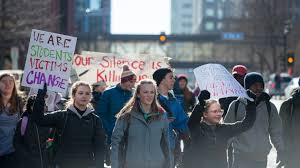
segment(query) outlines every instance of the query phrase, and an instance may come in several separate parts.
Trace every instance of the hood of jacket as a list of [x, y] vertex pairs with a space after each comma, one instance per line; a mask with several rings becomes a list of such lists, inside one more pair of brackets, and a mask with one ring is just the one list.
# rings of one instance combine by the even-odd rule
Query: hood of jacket
[[83, 115], [80, 115], [80, 114], [76, 109], [73, 104], [71, 105], [66, 109], [68, 109], [73, 112], [80, 118], [81, 118], [85, 116], [86, 116], [94, 111], [95, 110], [91, 107], [87, 106], [87, 108], [85, 112], [84, 111]]

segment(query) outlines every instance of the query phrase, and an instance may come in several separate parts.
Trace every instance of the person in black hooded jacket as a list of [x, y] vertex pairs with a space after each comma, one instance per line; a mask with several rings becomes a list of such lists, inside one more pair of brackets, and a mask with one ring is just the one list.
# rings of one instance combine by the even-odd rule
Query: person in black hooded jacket
[[[204, 101], [210, 98], [210, 94], [207, 90], [202, 90], [198, 98], [199, 102], [194, 109], [190, 118], [188, 124], [190, 130], [191, 138], [190, 142], [187, 146], [185, 152], [184, 158], [183, 160], [184, 168], [223, 168], [227, 167], [227, 155], [226, 151], [227, 147], [227, 143], [229, 139], [251, 128], [256, 118], [255, 102], [247, 101], [246, 114], [245, 120], [231, 124], [221, 124], [220, 122], [222, 118], [223, 111], [222, 111], [219, 103], [215, 100]], [[253, 98], [256, 96], [251, 92], [247, 91], [248, 95]]]
[[47, 90], [45, 85], [43, 90], [39, 89], [33, 109], [33, 120], [39, 125], [52, 127], [57, 130], [54, 139], [54, 145], [56, 149], [56, 153], [54, 159], [55, 166], [61, 168], [80, 168], [95, 167], [99, 168], [104, 167], [104, 146], [105, 136], [101, 121], [98, 116], [94, 114], [93, 108], [89, 104], [91, 97], [91, 87], [86, 82], [80, 81], [74, 83], [71, 90], [72, 98], [66, 110], [45, 114], [43, 114], [45, 101], [44, 100]]
[[[299, 135], [300, 124], [299, 119], [300, 121], [300, 88], [296, 88], [293, 92], [291, 97], [282, 103], [279, 114], [281, 118], [283, 127], [283, 137], [285, 148], [284, 155], [283, 153], [284, 158], [286, 161], [285, 168], [298, 168], [300, 164], [299, 156], [300, 154], [300, 133]], [[300, 81], [299, 79], [299, 83], [300, 85]]]
[[47, 162], [47, 158], [45, 154], [45, 149], [46, 145], [45, 144], [49, 136], [50, 132], [50, 127], [42, 127], [38, 126], [33, 122], [32, 117], [32, 110], [34, 102], [36, 98], [35, 96], [30, 96], [27, 101], [26, 107], [26, 111], [22, 115], [22, 119], [17, 123], [16, 131], [14, 137], [14, 146], [16, 150], [16, 154], [18, 159], [18, 168], [23, 168], [27, 167], [34, 168], [46, 168]]

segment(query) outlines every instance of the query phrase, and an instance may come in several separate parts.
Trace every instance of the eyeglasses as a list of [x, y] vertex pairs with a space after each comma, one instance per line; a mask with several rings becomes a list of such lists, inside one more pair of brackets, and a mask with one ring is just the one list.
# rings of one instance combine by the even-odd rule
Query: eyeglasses
[[217, 114], [218, 113], [222, 115], [224, 112], [224, 110], [220, 109], [219, 110], [215, 110], [207, 111], [215, 114]]

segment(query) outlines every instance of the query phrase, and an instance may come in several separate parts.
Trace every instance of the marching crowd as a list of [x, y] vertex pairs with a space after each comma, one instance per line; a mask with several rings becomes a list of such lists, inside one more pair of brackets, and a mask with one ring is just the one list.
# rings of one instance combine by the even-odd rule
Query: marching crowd
[[300, 89], [296, 89], [291, 97], [284, 101], [279, 112], [270, 100], [270, 96], [264, 92], [264, 80], [261, 74], [254, 72], [247, 72], [247, 68], [242, 65], [236, 65], [232, 70], [232, 75], [247, 91], [249, 98], [237, 97], [228, 97], [217, 100], [211, 99], [208, 91], [197, 88], [193, 91], [188, 86], [188, 76], [181, 74], [175, 75], [172, 69], [166, 68], [157, 69], [152, 75], [153, 79], [143, 79], [137, 83], [137, 75], [126, 66], [123, 67], [120, 83], [114, 86], [107, 86], [103, 80], [90, 86], [87, 82], [79, 81], [73, 83], [69, 100], [62, 105], [62, 100], [54, 101], [55, 110], [49, 110], [49, 104], [47, 104], [47, 84], [35, 95], [27, 96], [26, 101], [18, 92], [14, 77], [10, 74], [4, 74], [0, 76], [0, 168], [104, 168], [104, 163], [114, 168], [248, 168], [267, 168], [267, 157], [273, 144], [277, 152], [277, 167], [294, 168], [299, 167], [300, 141], [299, 129], [300, 109]]

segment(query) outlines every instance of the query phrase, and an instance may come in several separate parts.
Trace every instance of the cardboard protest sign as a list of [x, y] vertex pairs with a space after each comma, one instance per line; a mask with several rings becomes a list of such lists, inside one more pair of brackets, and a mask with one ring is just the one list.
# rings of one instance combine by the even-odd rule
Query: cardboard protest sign
[[[61, 95], [55, 92], [51, 91], [47, 91], [47, 95], [45, 99], [45, 104], [47, 107], [47, 111], [54, 111], [58, 109], [56, 106], [56, 105], [61, 99]], [[28, 96], [37, 95], [38, 89], [36, 88], [31, 88], [29, 93]]]
[[108, 53], [102, 53], [85, 51], [80, 55], [75, 55], [74, 58], [73, 66], [76, 71], [78, 76], [80, 80], [83, 80], [92, 83], [97, 82], [103, 80], [109, 85], [113, 85], [119, 83], [120, 81], [123, 65], [128, 65], [130, 70], [132, 70], [137, 76], [137, 81], [147, 78], [151, 78], [154, 71], [160, 68], [165, 67], [169, 67], [169, 58], [160, 55], [148, 54], [133, 54], [119, 55]]
[[231, 96], [239, 97], [239, 96], [248, 98], [248, 95], [246, 94], [246, 90], [240, 85], [226, 69], [226, 68], [219, 64], [206, 64], [201, 66], [194, 69], [194, 74], [200, 90], [208, 90], [211, 94], [211, 99], [217, 99], [225, 97], [233, 97]]
[[42, 88], [45, 82], [48, 84], [48, 90], [50, 90], [63, 93], [64, 95], [67, 90], [72, 65], [73, 57], [76, 45], [77, 38], [60, 34], [49, 32], [33, 29], [31, 35], [27, 56], [25, 64], [24, 73], [22, 82], [22, 86], [25, 86], [33, 88]]

